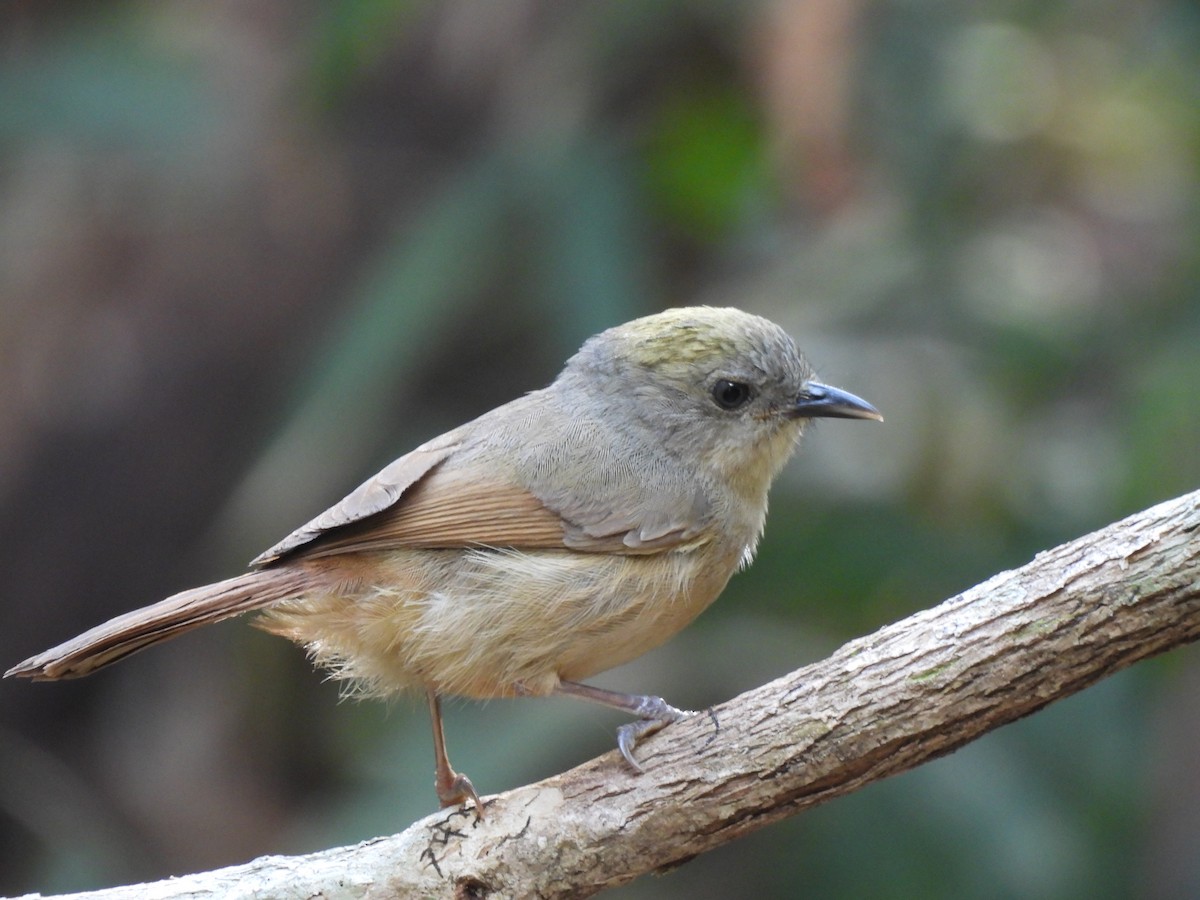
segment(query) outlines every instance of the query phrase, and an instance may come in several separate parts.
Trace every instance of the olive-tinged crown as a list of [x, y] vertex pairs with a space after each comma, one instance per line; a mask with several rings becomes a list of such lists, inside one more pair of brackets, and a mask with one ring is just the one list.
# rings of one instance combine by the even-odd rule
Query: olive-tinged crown
[[681, 379], [726, 368], [765, 378], [800, 386], [812, 373], [790, 336], [773, 322], [738, 309], [701, 306], [674, 308], [609, 329], [589, 339], [568, 365], [610, 371], [633, 366], [658, 373], [669, 379]]

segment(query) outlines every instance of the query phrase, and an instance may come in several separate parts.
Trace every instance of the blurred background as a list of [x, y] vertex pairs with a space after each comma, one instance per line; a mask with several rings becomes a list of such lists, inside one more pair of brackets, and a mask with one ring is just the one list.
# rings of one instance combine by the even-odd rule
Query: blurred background
[[[596, 682], [698, 708], [726, 699], [1061, 542], [1200, 484], [1200, 11], [1194, 2], [804, 2], [249, 0], [90, 3], [43, 0], [0, 8], [0, 668], [114, 615], [242, 569], [247, 560], [417, 443], [548, 380], [589, 333], [674, 304], [734, 304], [777, 320], [796, 336], [824, 379], [866, 396], [887, 415], [887, 424], [819, 423], [777, 487], [759, 559], [697, 623], [667, 646]], [[428, 717], [420, 702], [349, 704], [291, 645], [234, 621], [186, 637], [80, 682], [0, 684], [0, 893], [91, 888], [238, 863], [264, 853], [299, 853], [397, 831], [435, 808]], [[769, 896], [980, 897], [1200, 896], [1200, 654], [1189, 648], [1131, 670], [950, 756], [614, 893], [629, 898]], [[542, 778], [610, 749], [621, 716], [559, 699], [449, 704], [451, 758], [487, 794]]]

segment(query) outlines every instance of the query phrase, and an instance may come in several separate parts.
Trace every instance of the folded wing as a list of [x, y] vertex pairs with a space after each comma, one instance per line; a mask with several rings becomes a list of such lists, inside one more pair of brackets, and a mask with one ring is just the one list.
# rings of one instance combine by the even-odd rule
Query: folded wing
[[482, 455], [465, 462], [453, 456], [461, 445], [461, 434], [453, 431], [401, 457], [339, 502], [253, 561], [255, 568], [269, 567], [281, 561], [387, 549], [453, 549], [470, 548], [557, 549], [628, 554], [649, 554], [696, 543], [703, 536], [710, 512], [706, 496], [693, 490], [682, 492], [639, 484], [627, 466], [608, 482], [608, 491], [598, 490], [594, 476], [583, 483], [564, 483], [561, 478], [539, 490], [526, 487], [504, 467], [491, 464]]

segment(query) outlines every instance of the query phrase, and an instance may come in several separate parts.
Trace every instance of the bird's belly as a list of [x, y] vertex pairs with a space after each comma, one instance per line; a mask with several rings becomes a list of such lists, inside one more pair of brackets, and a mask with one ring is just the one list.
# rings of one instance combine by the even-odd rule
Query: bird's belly
[[663, 643], [692, 620], [717, 597], [737, 565], [739, 555], [706, 545], [689, 550], [634, 556], [556, 551], [406, 551], [389, 554], [384, 566], [363, 567], [364, 571], [389, 571], [389, 580], [362, 584], [345, 578], [341, 589], [288, 602], [272, 609], [265, 627], [307, 645], [314, 657], [338, 676], [352, 680], [360, 693], [379, 695], [429, 686], [442, 693], [479, 698], [550, 693], [560, 680], [579, 680], [621, 664]]

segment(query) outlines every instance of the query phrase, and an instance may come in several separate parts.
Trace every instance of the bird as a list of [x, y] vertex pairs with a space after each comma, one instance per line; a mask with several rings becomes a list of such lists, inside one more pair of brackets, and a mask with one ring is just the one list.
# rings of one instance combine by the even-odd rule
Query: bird
[[484, 807], [471, 780], [451, 766], [443, 733], [441, 701], [446, 695], [470, 698], [565, 695], [623, 710], [635, 718], [618, 729], [618, 749], [632, 770], [643, 771], [634, 752], [640, 739], [689, 714], [657, 696], [621, 693], [587, 684], [584, 680], [639, 656], [674, 636], [714, 601], [735, 572], [751, 562], [764, 527], [771, 483], [791, 456], [807, 424], [814, 418], [883, 419], [876, 407], [852, 393], [821, 383], [787, 332], [765, 318], [732, 307], [676, 307], [613, 327], [588, 339], [550, 385], [523, 395], [411, 450], [256, 558], [244, 574], [179, 593], [108, 621], [10, 668], [4, 676], [48, 680], [77, 678], [202, 625], [257, 611], [257, 626], [298, 643], [357, 698], [424, 692], [432, 718], [436, 794], [443, 808], [472, 802], [477, 817]]

